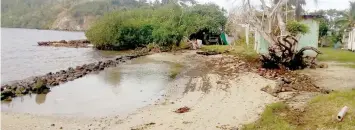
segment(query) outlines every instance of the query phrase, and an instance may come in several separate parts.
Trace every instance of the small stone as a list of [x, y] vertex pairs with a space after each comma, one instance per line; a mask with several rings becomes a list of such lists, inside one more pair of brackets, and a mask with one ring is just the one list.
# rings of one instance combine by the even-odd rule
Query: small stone
[[312, 69], [316, 69], [316, 65], [313, 64], [309, 67]]
[[55, 126], [55, 124], [51, 124], [51, 126]]
[[321, 63], [319, 66], [319, 68], [328, 68], [328, 65], [324, 63]]
[[60, 129], [63, 129], [63, 127], [60, 127]]

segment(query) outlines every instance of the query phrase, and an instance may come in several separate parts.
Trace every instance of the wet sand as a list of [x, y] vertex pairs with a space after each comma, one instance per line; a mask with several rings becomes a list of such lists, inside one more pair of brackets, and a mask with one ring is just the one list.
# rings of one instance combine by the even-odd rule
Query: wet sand
[[[136, 112], [131, 114], [126, 117], [114, 117], [110, 116], [106, 118], [92, 119], [69, 118], [65, 117], [27, 115], [8, 113], [3, 115], [3, 128], [20, 129], [25, 127], [31, 129], [58, 129], [60, 125], [66, 129], [110, 129], [115, 130], [119, 129], [123, 130], [138, 129], [217, 129], [217, 127], [221, 127], [238, 128], [239, 125], [250, 122], [255, 121], [263, 110], [265, 105], [277, 101], [276, 98], [260, 90], [263, 86], [274, 83], [273, 81], [267, 80], [255, 74], [250, 73], [236, 79], [230, 80], [225, 84], [218, 84], [215, 82], [221, 80], [219, 75], [208, 75], [209, 82], [211, 86], [208, 93], [201, 91], [202, 86], [199, 82], [203, 82], [201, 78], [193, 78], [197, 83], [196, 90], [183, 95], [182, 97], [175, 100], [168, 98], [166, 100], [158, 101], [156, 103], [141, 109]], [[187, 106], [191, 108], [191, 111], [186, 113], [180, 114], [172, 112], [183, 106]], [[181, 85], [188, 82], [188, 81], [183, 78], [170, 85]], [[21, 122], [21, 127], [15, 124]], [[51, 127], [52, 123], [56, 124], [55, 127]], [[152, 123], [156, 123], [153, 125], [148, 125]]]
[[[261, 88], [273, 82], [254, 74], [248, 73], [236, 79], [228, 80], [223, 84], [218, 84], [217, 82], [222, 80], [220, 76], [212, 74], [207, 75], [208, 82], [211, 86], [207, 92], [202, 91], [204, 86], [202, 85], [204, 81], [201, 77], [193, 78], [194, 82], [196, 82], [196, 89], [185, 94], [183, 97], [176, 100], [167, 100], [156, 106], [146, 108], [127, 118], [121, 123], [111, 127], [110, 129], [138, 129], [142, 128], [163, 130], [164, 129], [218, 129], [218, 127], [238, 128], [242, 124], [254, 121], [258, 118], [258, 114], [262, 112], [266, 104], [272, 103], [277, 101], [276, 98], [264, 92], [260, 91]], [[190, 112], [180, 114], [173, 112], [177, 109], [184, 106], [186, 106], [191, 108]], [[155, 125], [145, 125], [150, 123], [155, 123]], [[177, 81], [181, 83], [184, 81]]]
[[[214, 74], [197, 67], [202, 64], [211, 57], [196, 55], [195, 51], [186, 51], [188, 52], [178, 54], [162, 53], [146, 56], [146, 58], [161, 62], [168, 63], [174, 62], [184, 64], [185, 70], [179, 74], [175, 80], [169, 80], [160, 91], [164, 94], [159, 93], [158, 96], [163, 96], [152, 100], [138, 109], [128, 112], [124, 112], [127, 114], [117, 113], [110, 113], [106, 115], [88, 117], [87, 114], [78, 114], [75, 116], [69, 116], [74, 114], [63, 114], [51, 115], [34, 112], [32, 107], [26, 109], [24, 105], [20, 107], [32, 114], [26, 114], [13, 111], [2, 111], [2, 128], [14, 130], [26, 129], [30, 130], [43, 129], [66, 129], [70, 130], [75, 129], [110, 129], [115, 130], [119, 129], [123, 130], [138, 129], [203, 129], [236, 128], [245, 123], [255, 121], [263, 110], [266, 104], [276, 102], [278, 99], [260, 90], [267, 85], [274, 84], [276, 82], [264, 78], [254, 73], [245, 73], [241, 76], [230, 78], [225, 78], [218, 74]], [[105, 109], [99, 108], [95, 106], [103, 103], [114, 104], [116, 100], [91, 100], [89, 95], [82, 95], [82, 98], [88, 97], [87, 102], [96, 102], [90, 106], [86, 105], [85, 102], [71, 105], [82, 106], [74, 110], [79, 111], [93, 113], [95, 111], [86, 111], [96, 107], [97, 110], [107, 114]], [[172, 111], [184, 106], [192, 108], [190, 112], [179, 114]], [[139, 96], [138, 92], [124, 91], [126, 95]], [[139, 102], [122, 97], [121, 98], [132, 104], [137, 104]], [[53, 90], [53, 93], [70, 92], [68, 86], [68, 90], [63, 89], [62, 92]], [[55, 101], [56, 97], [51, 99], [47, 97], [46, 101]], [[51, 111], [50, 113], [60, 112], [65, 110], [58, 109], [58, 111]], [[137, 70], [135, 66], [130, 66], [134, 68], [123, 70]], [[143, 96], [145, 98], [143, 102], [150, 99]], [[118, 108], [122, 105], [112, 105]], [[69, 106], [68, 111], [74, 109]], [[141, 82], [148, 83], [145, 79]], [[159, 66], [159, 71], [163, 68]], [[132, 83], [136, 81], [126, 81]], [[127, 82], [126, 86], [131, 86]], [[89, 89], [97, 90], [89, 87]], [[142, 60], [139, 62], [146, 62]], [[108, 77], [103, 78], [108, 79]]]
[[13, 98], [12, 102], [3, 101], [1, 105], [2, 112], [16, 112], [46, 115], [82, 116], [97, 117], [115, 114], [130, 113], [153, 102], [161, 97], [164, 92], [165, 84], [169, 83], [169, 78], [168, 74], [170, 66], [169, 64], [144, 58], [133, 59], [130, 63], [125, 63], [116, 67], [108, 68], [97, 74], [91, 74], [70, 82], [52, 88], [50, 93], [37, 95], [37, 94], [28, 95], [16, 98]]

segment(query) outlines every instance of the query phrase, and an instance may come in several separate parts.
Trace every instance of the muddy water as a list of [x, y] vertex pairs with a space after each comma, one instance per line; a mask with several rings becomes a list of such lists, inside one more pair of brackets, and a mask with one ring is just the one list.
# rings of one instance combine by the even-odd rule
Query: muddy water
[[134, 111], [138, 108], [145, 106], [154, 102], [164, 93], [164, 88], [169, 80], [168, 71], [169, 73], [169, 64], [164, 62], [154, 61], [145, 57], [141, 57], [114, 68], [109, 68], [97, 74], [92, 74], [65, 84], [52, 88], [52, 91], [46, 95], [34, 95], [14, 98], [12, 102], [2, 102], [2, 111], [32, 113], [36, 114], [53, 115], [92, 116], [102, 116], [126, 114]]

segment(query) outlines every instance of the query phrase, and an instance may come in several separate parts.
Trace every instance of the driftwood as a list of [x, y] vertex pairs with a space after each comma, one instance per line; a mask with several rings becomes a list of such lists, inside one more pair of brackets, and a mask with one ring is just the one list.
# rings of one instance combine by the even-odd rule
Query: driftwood
[[220, 52], [212, 51], [206, 51], [204, 52], [196, 52], [197, 54], [209, 56], [210, 55], [215, 55], [222, 54]]
[[185, 113], [190, 111], [190, 108], [185, 106], [185, 107], [180, 108], [175, 111], [175, 113]]
[[[275, 39], [276, 43], [269, 47], [268, 50], [269, 53], [266, 55], [261, 55], [261, 59], [264, 68], [279, 68], [283, 66], [289, 69], [294, 70], [299, 69], [303, 69], [309, 66], [316, 65], [315, 60], [315, 59], [318, 55], [318, 54], [322, 54], [320, 51], [313, 47], [308, 46], [304, 47], [297, 51], [298, 40], [293, 36], [289, 35], [285, 35], [287, 36], [280, 36]], [[304, 51], [306, 51], [307, 50], [311, 50], [317, 53], [315, 57], [304, 56]]]

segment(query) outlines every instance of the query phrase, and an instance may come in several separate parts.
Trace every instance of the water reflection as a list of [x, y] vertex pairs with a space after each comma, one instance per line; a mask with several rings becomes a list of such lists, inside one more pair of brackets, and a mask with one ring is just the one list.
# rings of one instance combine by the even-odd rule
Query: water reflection
[[[46, 98], [47, 94], [38, 94], [35, 96], [35, 100], [38, 105], [43, 104], [46, 100]], [[22, 100], [22, 102], [23, 102], [23, 101]]]
[[109, 68], [97, 74], [91, 74], [76, 80], [52, 88], [51, 92], [45, 95], [30, 95], [17, 98], [14, 98], [12, 102], [8, 103], [2, 102], [2, 111], [20, 112], [40, 114], [57, 115], [91, 116], [104, 116], [114, 114], [119, 114], [132, 112], [136, 109], [152, 103], [159, 98], [164, 92], [164, 88], [169, 81], [169, 77], [167, 74], [169, 70], [169, 64], [145, 59], [146, 58], [138, 58], [129, 63], [121, 64], [117, 67]]
[[99, 74], [102, 75], [100, 78], [103, 82], [105, 82], [111, 86], [112, 86], [112, 92], [116, 94], [119, 94], [120, 90], [120, 89], [121, 75], [120, 68], [118, 67], [114, 67], [116, 68], [107, 68], [109, 69]]
[[121, 75], [120, 68], [113, 68], [111, 69], [110, 69], [102, 73], [103, 76], [101, 76], [103, 80], [110, 84], [111, 85], [118, 85], [120, 83], [121, 79]]

